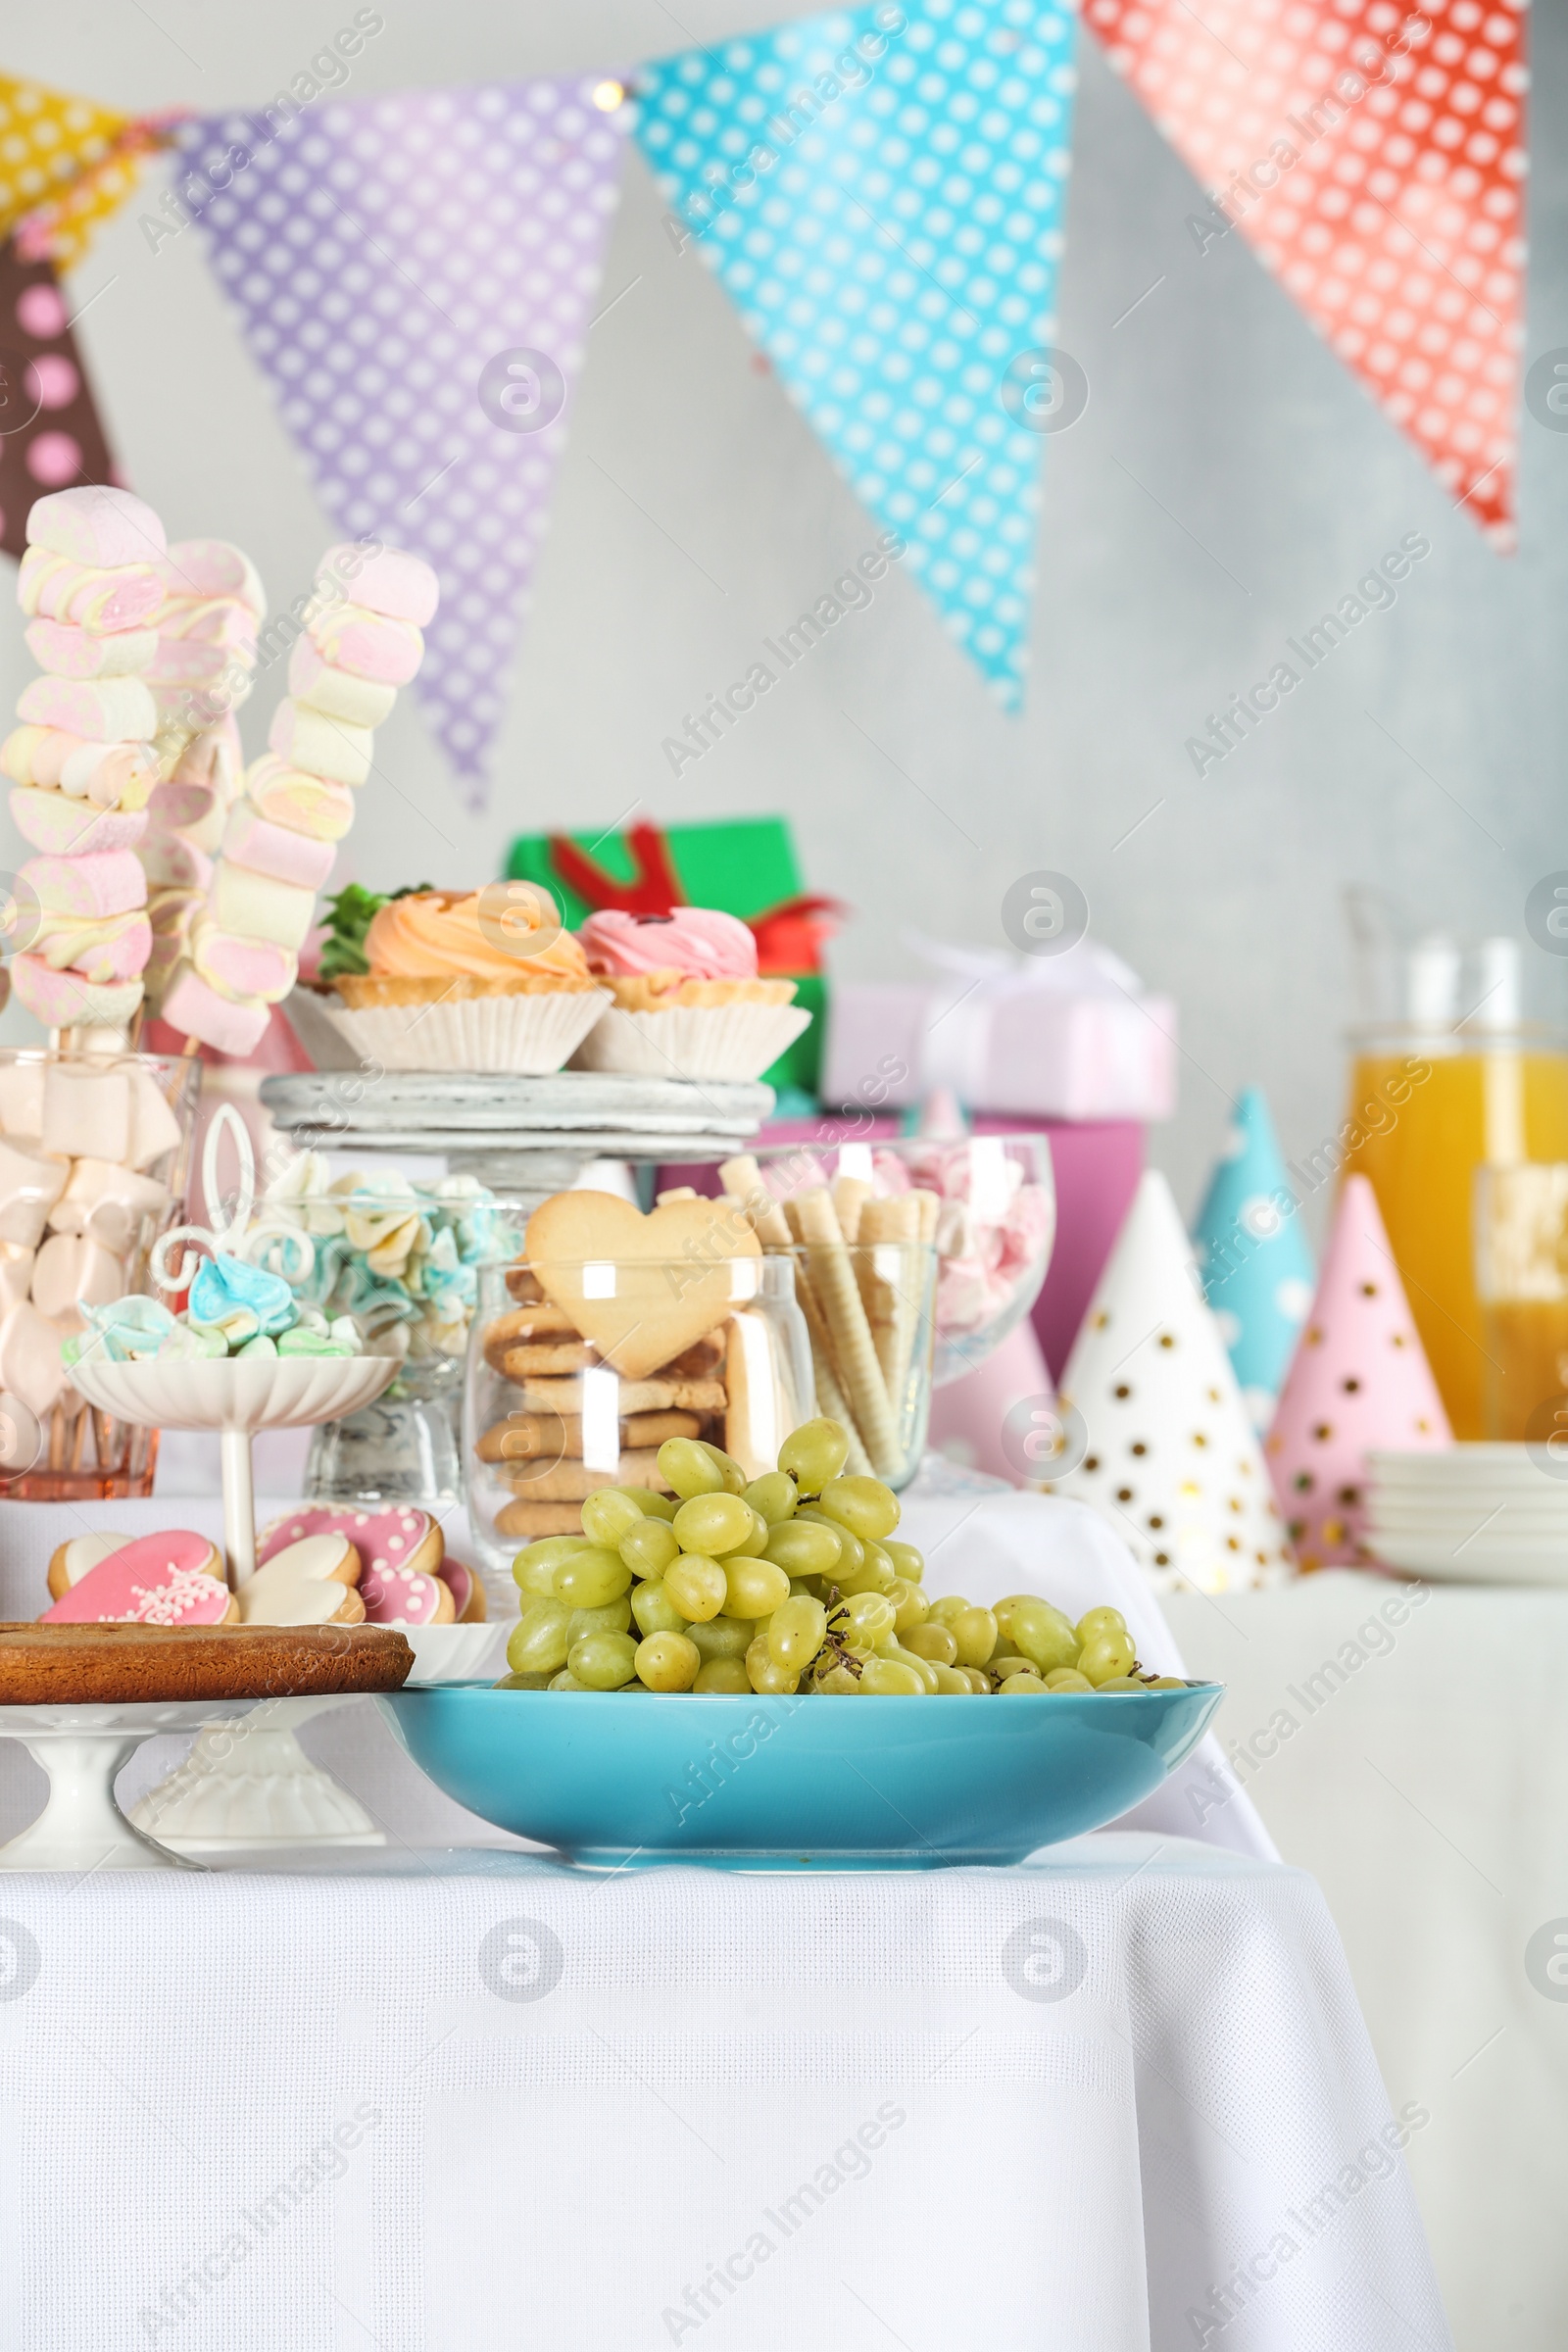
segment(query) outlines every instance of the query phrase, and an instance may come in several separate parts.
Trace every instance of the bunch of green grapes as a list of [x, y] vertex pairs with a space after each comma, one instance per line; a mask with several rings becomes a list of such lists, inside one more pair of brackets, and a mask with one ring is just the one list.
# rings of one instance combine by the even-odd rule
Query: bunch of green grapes
[[523, 1595], [521, 1616], [508, 1642], [506, 1688], [704, 1693], [954, 1695], [1182, 1688], [1173, 1679], [1141, 1677], [1124, 1619], [1112, 1608], [1094, 1609], [1077, 1624], [1034, 1595], [1014, 1595], [988, 1609], [954, 1594], [931, 1600], [922, 1589], [924, 1561], [917, 1548], [895, 1538], [901, 1507], [892, 1490], [872, 1478], [843, 1475], [850, 1441], [842, 1424], [819, 1417], [795, 1430], [780, 1449], [777, 1469], [749, 1482], [735, 1459], [702, 1440], [672, 1439], [660, 1447], [657, 1464], [673, 1496], [639, 1488], [600, 1489], [582, 1504], [583, 1534], [535, 1541], [517, 1555], [513, 1571]]

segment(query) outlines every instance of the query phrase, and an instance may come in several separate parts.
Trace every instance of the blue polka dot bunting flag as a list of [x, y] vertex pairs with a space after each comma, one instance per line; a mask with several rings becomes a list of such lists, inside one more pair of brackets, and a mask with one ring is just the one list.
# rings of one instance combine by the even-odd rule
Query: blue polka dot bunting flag
[[1252, 1086], [1244, 1092], [1198, 1219], [1195, 1248], [1207, 1301], [1215, 1315], [1255, 1427], [1264, 1427], [1269, 1420], [1313, 1296], [1314, 1265], [1263, 1092]]
[[1088, 389], [1077, 366], [1051, 344], [1070, 143], [1076, 23], [1071, 11], [1022, 0], [887, 2], [667, 57], [640, 71], [636, 133], [669, 206], [671, 235], [710, 265], [779, 375], [870, 513], [907, 542], [907, 561], [955, 635], [1007, 709], [1021, 700], [1043, 441], [1080, 415]]

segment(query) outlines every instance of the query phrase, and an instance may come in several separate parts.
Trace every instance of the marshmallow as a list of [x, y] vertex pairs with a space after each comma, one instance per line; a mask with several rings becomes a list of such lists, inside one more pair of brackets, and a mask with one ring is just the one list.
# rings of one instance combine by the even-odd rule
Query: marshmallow
[[73, 971], [55, 971], [42, 957], [21, 953], [12, 959], [11, 969], [14, 993], [18, 1001], [47, 1029], [82, 1026], [122, 1029], [134, 1015], [144, 992], [140, 979], [121, 983], [91, 984]]
[[163, 583], [154, 564], [135, 563], [118, 567], [90, 567], [40, 547], [29, 547], [22, 560], [18, 583], [18, 598], [24, 614], [68, 621], [98, 634], [144, 627], [163, 601]]
[[18, 829], [31, 848], [54, 855], [88, 854], [133, 849], [145, 833], [149, 821], [147, 812], [98, 808], [72, 799], [59, 792], [17, 787], [9, 795], [10, 810]]
[[0, 1067], [0, 1134], [13, 1144], [33, 1145], [41, 1141], [43, 1117], [44, 1060], [38, 1058], [20, 1060]]
[[292, 767], [270, 754], [253, 763], [247, 778], [247, 797], [270, 822], [318, 841], [338, 842], [351, 830], [356, 804], [350, 788]]
[[424, 627], [434, 615], [439, 602], [439, 581], [430, 566], [405, 551], [384, 547], [370, 556], [351, 542], [329, 548], [318, 566], [318, 581], [330, 589], [347, 580], [358, 603], [368, 611]]
[[43, 1112], [43, 1147], [46, 1152], [79, 1156], [84, 1154], [125, 1159], [129, 1141], [131, 1088], [128, 1074], [123, 1065], [93, 1069], [62, 1062], [46, 1066]]
[[259, 618], [266, 612], [266, 592], [253, 564], [237, 547], [220, 540], [202, 539], [170, 543], [162, 567], [170, 600], [235, 600]]
[[335, 605], [313, 616], [308, 623], [308, 636], [327, 662], [361, 677], [396, 686], [408, 683], [418, 670], [424, 644], [419, 630], [411, 623], [381, 615], [355, 605]]
[[93, 984], [133, 979], [145, 969], [152, 948], [152, 930], [145, 913], [129, 912], [103, 918], [44, 912], [33, 919], [27, 944], [30, 951], [58, 970], [72, 969]]
[[18, 700], [18, 716], [24, 722], [67, 731], [93, 742], [104, 743], [150, 739], [158, 727], [158, 708], [148, 687], [140, 677], [126, 676], [93, 679], [75, 679], [41, 676], [30, 681]]
[[238, 938], [271, 943], [298, 954], [315, 923], [315, 892], [222, 861], [218, 867], [217, 881], [210, 900], [210, 914], [218, 927]]
[[208, 683], [221, 677], [234, 660], [234, 653], [220, 643], [171, 636], [160, 636], [155, 641], [155, 652], [145, 667], [149, 683], [161, 688], [177, 688]]
[[196, 972], [220, 993], [234, 999], [250, 999], [268, 1003], [280, 1002], [292, 990], [298, 975], [297, 956], [270, 942], [231, 935], [207, 918], [198, 916], [191, 927], [189, 956]]
[[129, 1070], [129, 1135], [123, 1151], [116, 1155], [133, 1170], [144, 1171], [180, 1144], [182, 1130], [153, 1073], [138, 1063], [131, 1063]]
[[362, 785], [369, 773], [373, 751], [373, 736], [369, 729], [354, 726], [285, 698], [275, 711], [269, 734], [270, 748], [279, 757], [312, 773], [352, 786]]
[[308, 635], [296, 640], [289, 660], [288, 684], [295, 701], [352, 725], [372, 728], [384, 721], [396, 702], [396, 687], [368, 680], [329, 664]]
[[136, 854], [128, 850], [84, 856], [57, 857], [42, 856], [24, 861], [18, 877], [30, 887], [43, 910], [103, 917], [145, 907], [147, 883]]
[[154, 630], [128, 630], [109, 635], [95, 635], [72, 624], [47, 618], [31, 619], [24, 634], [28, 649], [40, 668], [59, 678], [85, 679], [126, 676], [144, 671], [157, 652], [159, 640]]
[[240, 1004], [221, 996], [187, 964], [180, 965], [163, 1001], [162, 1017], [171, 1027], [187, 1032], [218, 1051], [236, 1055], [253, 1054], [270, 1020], [270, 1007], [265, 1004]]
[[167, 831], [178, 830], [189, 835], [194, 828], [210, 825], [216, 818], [220, 841], [227, 810], [220, 794], [211, 783], [168, 781], [155, 788], [148, 805], [148, 815], [155, 829]]
[[0, 1243], [0, 1316], [8, 1314], [28, 1297], [34, 1260], [34, 1251], [13, 1243]]
[[167, 888], [195, 889], [205, 894], [211, 888], [215, 869], [214, 859], [179, 831], [154, 831], [140, 846], [137, 856], [149, 885]]
[[0, 1324], [0, 1388], [20, 1400], [40, 1419], [47, 1417], [68, 1380], [61, 1358], [61, 1342], [70, 1334], [44, 1316], [29, 1300], [19, 1304]]
[[239, 791], [244, 762], [237, 722], [231, 715], [225, 715], [220, 722], [196, 735], [184, 748], [172, 771], [172, 781], [205, 783], [220, 793], [226, 805]]
[[69, 732], [30, 725], [14, 729], [0, 748], [0, 770], [18, 784], [60, 789], [77, 800], [90, 799], [96, 807], [137, 808], [144, 806], [158, 776], [157, 754], [149, 743], [107, 744], [85, 741]]
[[[144, 1218], [159, 1216], [170, 1199], [169, 1187], [116, 1163], [87, 1156], [76, 1159], [65, 1190], [49, 1214], [48, 1227], [53, 1234], [87, 1236], [107, 1250], [124, 1253], [138, 1237]], [[5, 1262], [0, 1254], [0, 1298], [3, 1294]]]
[[335, 858], [334, 845], [270, 822], [247, 796], [236, 803], [229, 814], [222, 840], [222, 856], [242, 867], [317, 892], [330, 875]]
[[163, 522], [151, 508], [126, 490], [109, 485], [86, 485], [64, 490], [36, 500], [28, 514], [25, 529], [27, 542], [82, 564], [116, 566], [146, 564], [163, 556], [167, 545]]
[[69, 1160], [62, 1156], [38, 1156], [21, 1152], [8, 1142], [0, 1142], [0, 1240], [30, 1250], [36, 1248], [42, 1238], [50, 1210], [62, 1195], [70, 1174]]
[[126, 1284], [122, 1266], [112, 1251], [87, 1235], [56, 1232], [43, 1242], [36, 1254], [32, 1282], [32, 1301], [40, 1312], [51, 1318], [67, 1315], [78, 1306], [105, 1306], [124, 1295]]

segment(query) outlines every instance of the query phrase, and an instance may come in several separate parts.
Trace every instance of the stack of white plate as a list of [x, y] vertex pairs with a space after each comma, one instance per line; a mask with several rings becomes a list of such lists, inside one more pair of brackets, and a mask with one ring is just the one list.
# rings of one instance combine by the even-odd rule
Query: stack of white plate
[[1373, 1452], [1369, 1458], [1367, 1545], [1377, 1559], [1389, 1566], [1439, 1581], [1515, 1585], [1568, 1585], [1568, 1461], [1559, 1473], [1539, 1448], [1520, 1444], [1461, 1444], [1442, 1452]]

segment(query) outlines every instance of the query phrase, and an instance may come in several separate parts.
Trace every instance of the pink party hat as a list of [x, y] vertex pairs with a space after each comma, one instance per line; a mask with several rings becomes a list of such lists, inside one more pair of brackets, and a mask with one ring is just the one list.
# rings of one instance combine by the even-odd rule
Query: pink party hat
[[1453, 1444], [1447, 1418], [1413, 1322], [1371, 1184], [1364, 1175], [1351, 1174], [1341, 1191], [1315, 1298], [1266, 1441], [1265, 1452], [1283, 1515], [1302, 1569], [1364, 1562], [1366, 1458], [1370, 1449], [1442, 1450]]

